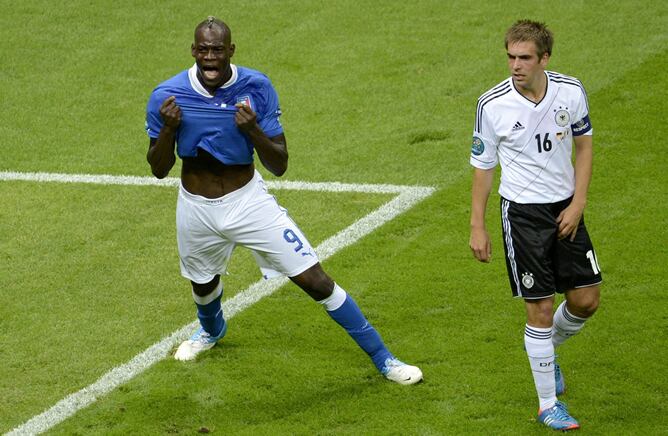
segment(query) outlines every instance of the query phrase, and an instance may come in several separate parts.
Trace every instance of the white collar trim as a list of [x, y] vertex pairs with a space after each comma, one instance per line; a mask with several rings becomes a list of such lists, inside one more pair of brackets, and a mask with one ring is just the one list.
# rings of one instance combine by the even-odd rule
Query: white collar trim
[[[190, 82], [191, 86], [196, 92], [205, 97], [209, 98], [213, 98], [213, 95], [210, 94], [206, 88], [204, 88], [197, 77], [197, 66], [195, 63], [188, 71], [188, 75]], [[236, 64], [230, 64], [232, 74], [229, 80], [220, 87], [222, 88], [226, 88], [232, 85], [237, 82], [238, 76], [238, 72]]]

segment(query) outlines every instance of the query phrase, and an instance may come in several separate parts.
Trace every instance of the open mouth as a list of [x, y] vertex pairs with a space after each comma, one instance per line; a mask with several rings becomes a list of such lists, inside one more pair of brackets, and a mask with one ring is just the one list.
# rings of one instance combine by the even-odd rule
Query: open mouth
[[218, 78], [220, 74], [219, 69], [214, 66], [210, 65], [205, 65], [200, 68], [200, 69], [202, 76], [206, 79], [211, 80], [216, 79]]

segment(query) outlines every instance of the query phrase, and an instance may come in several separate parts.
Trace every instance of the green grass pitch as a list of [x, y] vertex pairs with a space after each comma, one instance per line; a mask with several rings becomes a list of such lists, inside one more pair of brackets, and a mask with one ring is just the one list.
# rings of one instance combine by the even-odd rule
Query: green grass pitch
[[[149, 176], [145, 156], [148, 140], [143, 129], [146, 100], [155, 85], [193, 64], [189, 51], [194, 26], [208, 15], [220, 16], [230, 24], [237, 47], [234, 62], [266, 72], [279, 92], [290, 156], [286, 180], [433, 186], [436, 193], [324, 262], [325, 269], [355, 298], [397, 357], [422, 367], [426, 382], [408, 388], [383, 381], [361, 350], [305, 295], [291, 283], [232, 318], [227, 339], [192, 365], [165, 359], [49, 430], [49, 434], [193, 434], [205, 429], [215, 434], [550, 434], [535, 421], [537, 402], [522, 343], [524, 308], [510, 297], [503, 258], [496, 193], [487, 209], [495, 259], [487, 266], [474, 261], [468, 248], [470, 187], [469, 149], [477, 96], [508, 76], [502, 38], [507, 27], [520, 17], [546, 21], [557, 38], [549, 69], [580, 78], [588, 91], [595, 143], [594, 174], [585, 216], [604, 275], [601, 308], [580, 334], [558, 350], [568, 386], [565, 400], [587, 434], [668, 434], [666, 275], [668, 260], [668, 162], [665, 149], [668, 90], [668, 4], [662, 1], [489, 2], [451, 1], [202, 1], [188, 5], [178, 1], [0, 1], [0, 171], [80, 173]], [[0, 181], [0, 434], [11, 431], [196, 318], [188, 284], [179, 274], [175, 240], [173, 188]], [[278, 191], [274, 192], [315, 245], [384, 204], [391, 195]], [[260, 278], [249, 253], [238, 249], [225, 279], [225, 299], [233, 296]]]

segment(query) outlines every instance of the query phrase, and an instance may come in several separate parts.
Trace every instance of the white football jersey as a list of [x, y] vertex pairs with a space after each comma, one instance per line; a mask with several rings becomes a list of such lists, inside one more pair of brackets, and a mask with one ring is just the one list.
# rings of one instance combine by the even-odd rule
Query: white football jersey
[[571, 197], [574, 192], [574, 170], [572, 162], [572, 152], [573, 136], [593, 134], [589, 118], [586, 92], [578, 79], [546, 70], [547, 82], [546, 94], [538, 104], [524, 97], [515, 87], [511, 76], [482, 95], [478, 100], [470, 162], [475, 168], [490, 169], [501, 163], [501, 178], [499, 194], [508, 200], [519, 203], [552, 203]]

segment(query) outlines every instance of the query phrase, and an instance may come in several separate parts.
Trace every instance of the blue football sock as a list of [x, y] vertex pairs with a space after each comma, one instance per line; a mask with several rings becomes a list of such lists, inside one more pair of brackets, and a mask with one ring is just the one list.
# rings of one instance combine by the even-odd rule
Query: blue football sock
[[222, 293], [222, 284], [219, 284], [213, 292], [203, 297], [196, 295], [193, 291], [193, 298], [197, 307], [197, 315], [203, 329], [212, 336], [218, 336], [223, 329], [225, 322], [221, 305]]
[[338, 324], [342, 326], [361, 348], [368, 354], [379, 371], [382, 371], [386, 359], [394, 357], [385, 346], [380, 336], [373, 326], [368, 322], [352, 297], [336, 285], [335, 292], [340, 289], [345, 295], [345, 299], [339, 307], [333, 310], [326, 311]]

